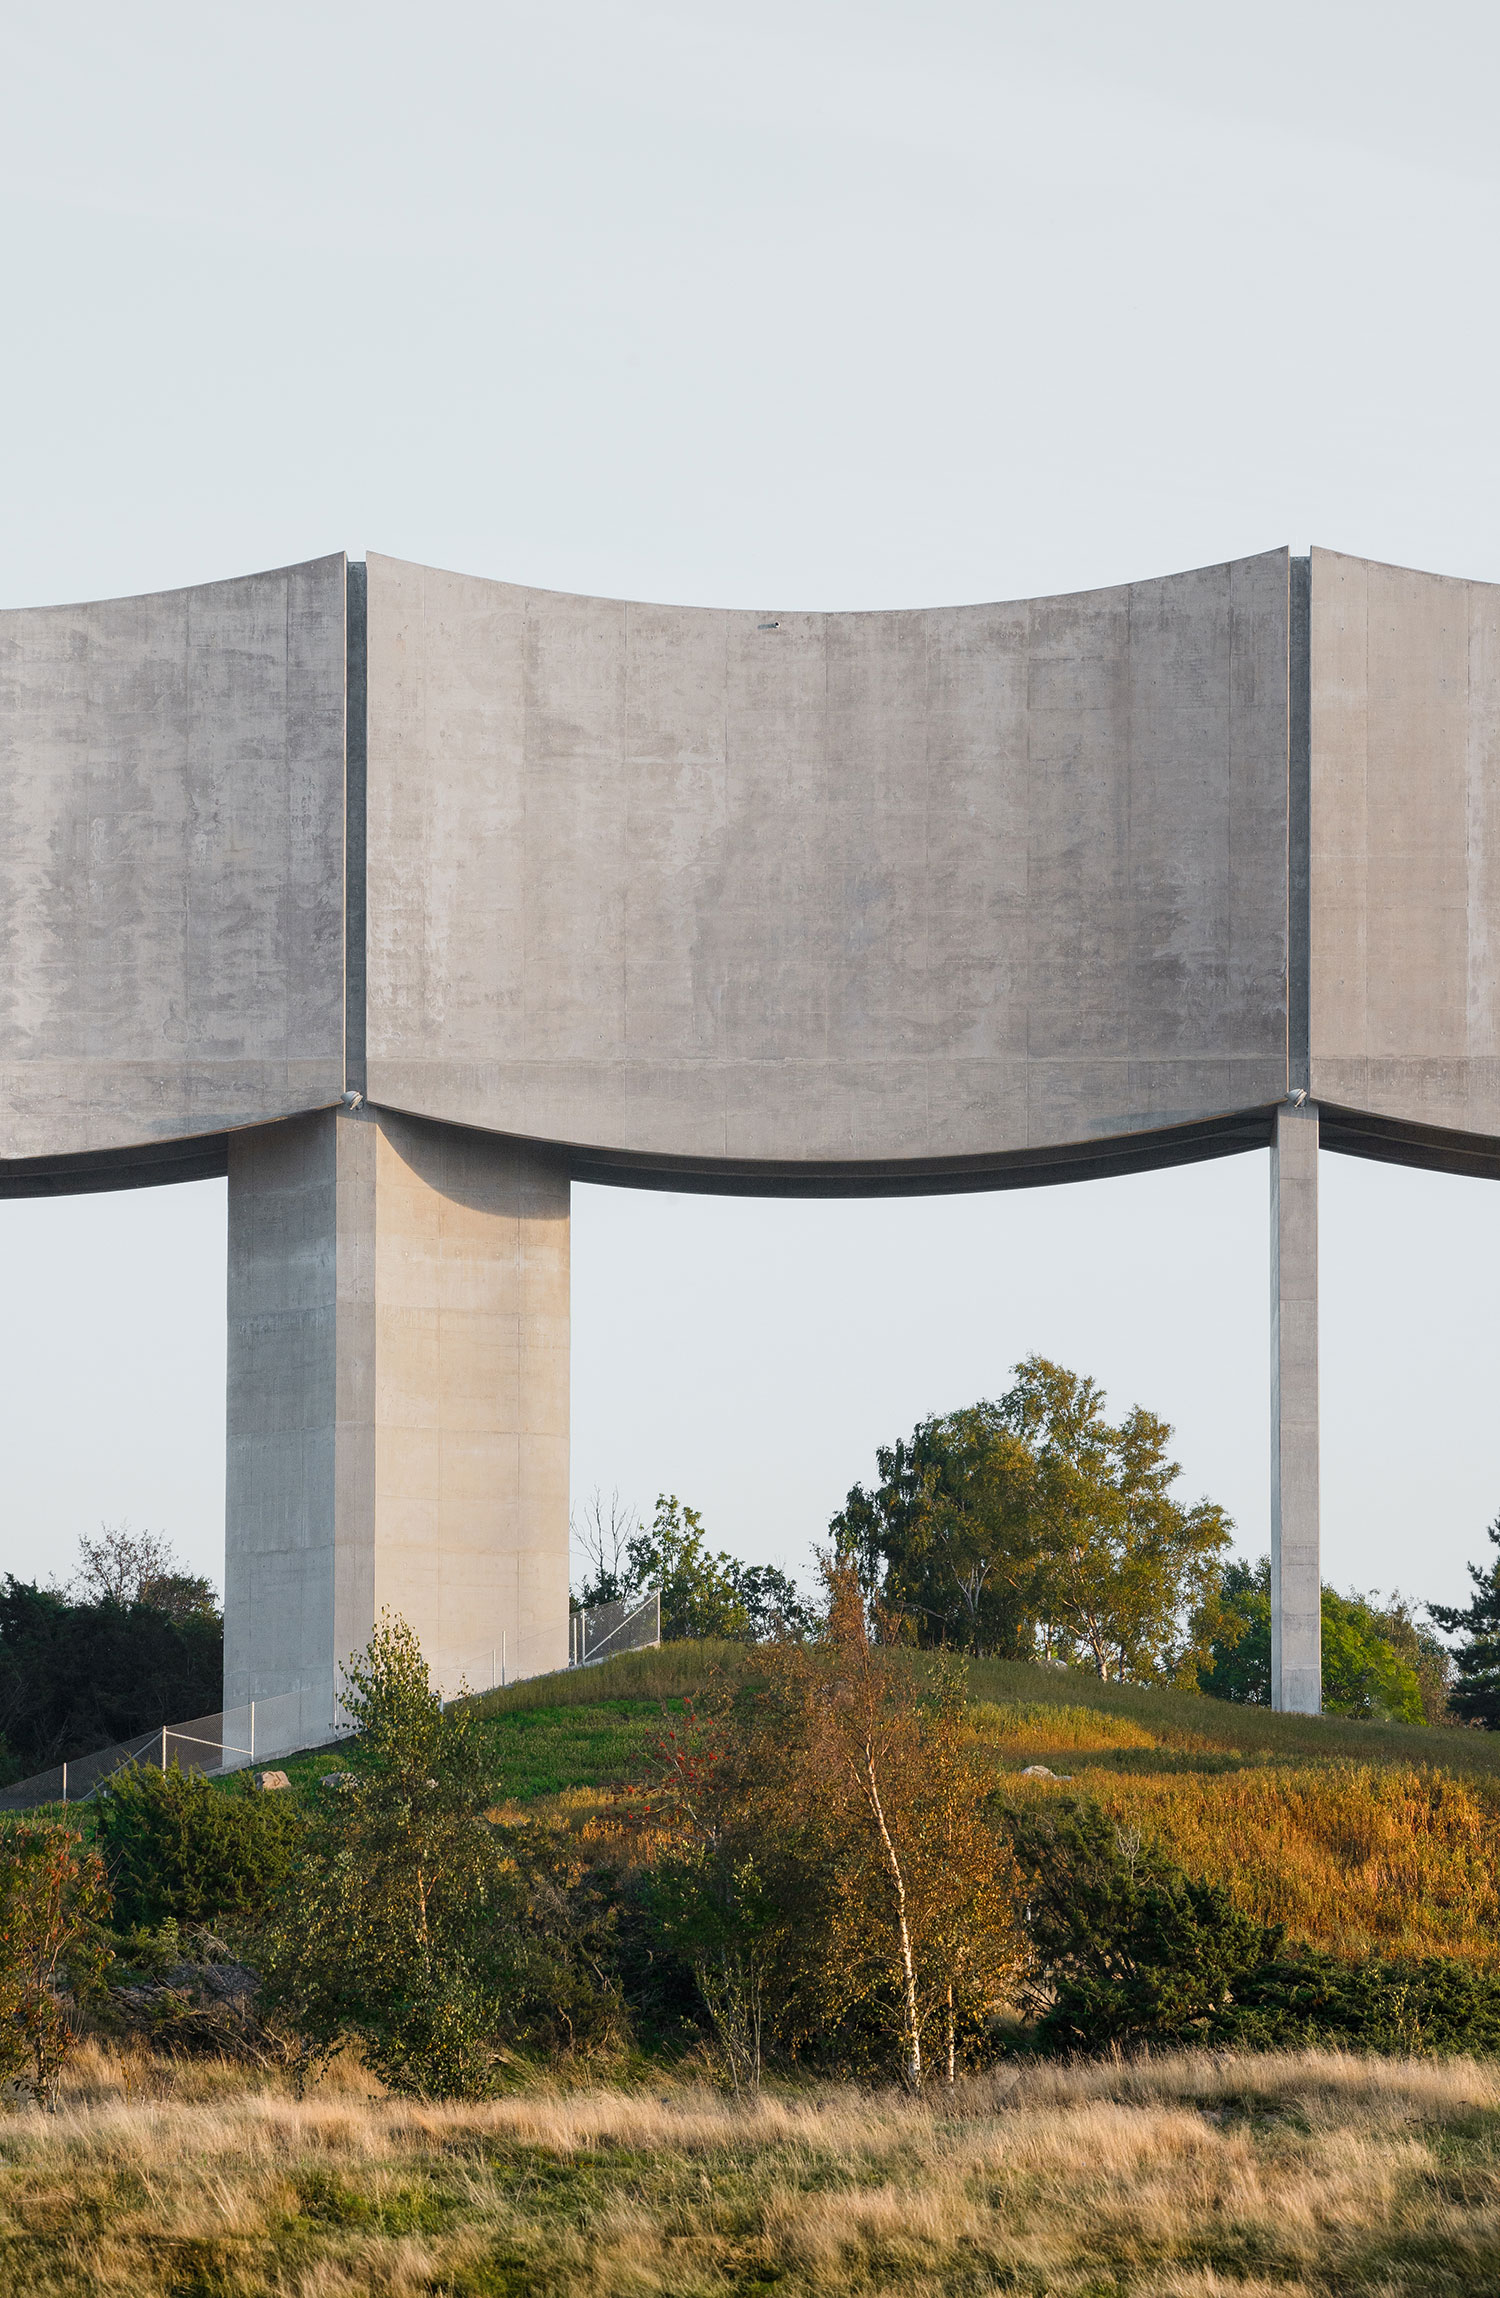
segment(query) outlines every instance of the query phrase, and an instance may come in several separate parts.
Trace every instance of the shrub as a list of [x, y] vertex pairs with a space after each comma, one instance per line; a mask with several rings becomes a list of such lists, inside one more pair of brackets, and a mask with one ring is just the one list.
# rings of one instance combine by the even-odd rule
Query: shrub
[[1121, 1833], [1098, 1807], [1071, 1797], [1004, 1814], [1006, 1826], [1024, 1883], [1025, 1923], [1032, 1954], [1032, 1991], [1042, 2009], [1036, 2037], [1047, 2048], [1088, 2048], [1147, 2039], [1178, 2044], [1210, 2040], [1244, 1982], [1280, 1953], [1284, 1933], [1242, 1912], [1224, 1888], [1189, 1878], [1153, 1846]]
[[1285, 1950], [1281, 1925], [1261, 1923], [1237, 1905], [1226, 1888], [1189, 1877], [1157, 1846], [1118, 1828], [1106, 1813], [1083, 1800], [1060, 1799], [1034, 1809], [1009, 1811], [1004, 1818], [1026, 1886], [1037, 2041], [1044, 2048], [1071, 2050], [1140, 2045], [1277, 2048], [1333, 2045], [1386, 2052], [1486, 2052], [1500, 2049], [1500, 1976], [1448, 1957], [1339, 1959], [1314, 1949]]
[[1216, 2040], [1246, 2048], [1283, 2047], [1334, 2043], [1386, 2053], [1492, 2053], [1500, 2049], [1500, 1976], [1447, 1957], [1402, 1960], [1373, 1957], [1347, 1964], [1323, 1953], [1299, 1952], [1273, 1959], [1250, 1975], [1219, 2022]]
[[108, 1863], [117, 1917], [125, 1926], [155, 1928], [168, 1918], [189, 1925], [264, 1911], [289, 1874], [302, 1828], [289, 1796], [254, 1794], [247, 1781], [224, 1791], [194, 1772], [134, 1766], [113, 1776], [97, 1793], [98, 1833]]
[[0, 2076], [21, 2080], [42, 2106], [53, 2107], [60, 2068], [76, 2037], [64, 1991], [84, 1997], [100, 1984], [108, 1953], [100, 1928], [109, 1913], [109, 1896], [103, 1863], [96, 1851], [86, 1850], [78, 1833], [67, 1826], [26, 1824], [8, 1828], [0, 1842]]

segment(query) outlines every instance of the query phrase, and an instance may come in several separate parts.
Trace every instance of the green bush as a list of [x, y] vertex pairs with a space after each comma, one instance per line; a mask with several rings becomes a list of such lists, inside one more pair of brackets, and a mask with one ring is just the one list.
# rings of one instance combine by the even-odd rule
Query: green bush
[[185, 1924], [211, 1924], [227, 1916], [262, 1913], [288, 1876], [302, 1826], [289, 1795], [254, 1793], [247, 1780], [224, 1791], [196, 1773], [134, 1766], [113, 1776], [97, 1793], [98, 1835], [110, 1873], [117, 1921], [123, 1926], [154, 1929], [169, 1917]]
[[1003, 1815], [1024, 1885], [1037, 2042], [1044, 2049], [1071, 2051], [1147, 2045], [1261, 2049], [1331, 2045], [1385, 2052], [1489, 2052], [1500, 2050], [1500, 1976], [1451, 1958], [1340, 1960], [1323, 1952], [1285, 1948], [1282, 1926], [1261, 1924], [1236, 1906], [1228, 1890], [1191, 1878], [1154, 1846], [1120, 1832], [1100, 1808], [1083, 1800], [1058, 1799]]
[[1192, 1879], [1154, 1846], [1121, 1834], [1103, 1810], [1082, 1799], [1059, 1798], [1032, 1809], [1013, 1809], [1002, 1816], [1024, 1885], [1024, 1924], [1030, 1950], [1037, 2040], [1045, 2048], [1076, 2050], [1147, 2040], [1176, 2044], [1209, 2041], [1246, 1980], [1278, 1956], [1285, 1936], [1280, 1926], [1266, 1926], [1237, 1908], [1226, 1889]]
[[1272, 1960], [1250, 1975], [1219, 2022], [1214, 2040], [1245, 2048], [1292, 2048], [1331, 2043], [1379, 2052], [1490, 2053], [1500, 2050], [1500, 1976], [1449, 1957], [1405, 1961], [1371, 1957], [1351, 1965], [1322, 1953], [1299, 1951]]

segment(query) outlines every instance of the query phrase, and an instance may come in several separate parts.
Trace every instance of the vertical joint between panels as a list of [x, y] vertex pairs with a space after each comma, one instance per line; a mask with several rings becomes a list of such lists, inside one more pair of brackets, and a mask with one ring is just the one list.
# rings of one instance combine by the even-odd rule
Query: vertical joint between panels
[[361, 561], [347, 565], [346, 700], [345, 942], [345, 1090], [367, 1092], [366, 997], [367, 728], [368, 706], [368, 605], [367, 566]]
[[1291, 1090], [1310, 1091], [1311, 866], [1311, 704], [1310, 557], [1290, 560], [1288, 692], [1288, 1080]]

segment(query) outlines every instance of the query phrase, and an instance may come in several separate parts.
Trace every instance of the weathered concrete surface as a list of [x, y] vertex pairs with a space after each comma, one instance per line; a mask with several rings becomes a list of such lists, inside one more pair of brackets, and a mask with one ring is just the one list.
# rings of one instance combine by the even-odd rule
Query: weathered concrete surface
[[1272, 1103], [1286, 1091], [1287, 558], [1281, 553], [1079, 597], [926, 612], [812, 616], [665, 608], [539, 592], [372, 557], [369, 562], [368, 1089], [374, 1101], [497, 1130], [663, 1156], [883, 1160], [995, 1153], [1149, 1129]]
[[1435, 576], [1320, 551], [1312, 553], [1311, 1084], [1315, 1099], [1399, 1121], [1500, 1136], [1500, 586]]
[[223, 1130], [336, 1100], [341, 1090], [345, 634], [344, 559], [339, 554], [301, 566], [156, 596], [0, 613], [0, 1160], [70, 1155]]
[[488, 1685], [492, 1663], [518, 1675], [566, 1664], [568, 1529], [568, 1179], [555, 1157], [521, 1144], [369, 1111], [325, 1112], [233, 1136], [230, 1155], [229, 1420], [226, 1604], [226, 1705], [304, 1687], [308, 1720], [386, 1606], [412, 1623], [442, 1688]]
[[[1113, 590], [993, 606], [861, 615], [739, 614], [570, 597], [371, 559], [368, 571], [368, 726], [354, 708], [351, 879], [345, 888], [346, 691], [363, 696], [363, 623], [348, 654], [342, 558], [153, 598], [0, 615], [0, 1195], [231, 1170], [228, 1700], [303, 1688], [305, 1737], [324, 1723], [335, 1670], [387, 1604], [414, 1621], [443, 1684], [562, 1663], [566, 1653], [567, 1173], [792, 1192], [1025, 1183], [1244, 1148], [1272, 1138], [1275, 1660], [1278, 1705], [1318, 1705], [1316, 1143], [1500, 1173], [1500, 590], [1314, 552], [1294, 623], [1285, 551]], [[1313, 1093], [1300, 1115], [1285, 1106], [1293, 1054]], [[357, 1117], [330, 1108], [351, 1081], [371, 1096]], [[1294, 881], [1297, 998], [1288, 999]]]
[[1315, 1103], [1277, 1109], [1271, 1156], [1271, 1272], [1272, 1700], [1277, 1709], [1316, 1715], [1321, 1708], [1321, 1633], [1317, 1170], [1320, 1121]]

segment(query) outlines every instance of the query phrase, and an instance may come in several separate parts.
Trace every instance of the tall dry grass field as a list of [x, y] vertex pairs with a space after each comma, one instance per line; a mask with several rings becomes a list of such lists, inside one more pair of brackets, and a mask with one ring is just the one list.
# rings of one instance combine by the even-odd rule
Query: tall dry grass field
[[709, 2089], [537, 2091], [483, 2107], [417, 2107], [332, 2088], [298, 2102], [270, 2083], [253, 2089], [211, 2070], [122, 2062], [89, 2047], [74, 2064], [61, 2113], [0, 2120], [0, 2292], [130, 2298], [354, 2298], [355, 2293], [593, 2298], [713, 2298], [770, 2287], [789, 2294], [1023, 2292], [1080, 2298], [1106, 2292], [1189, 2298], [1500, 2290], [1500, 2073], [1468, 2063], [1181, 2057], [1144, 2066], [1012, 2071], [918, 2103], [824, 2087], [776, 2097], [743, 2112]]

